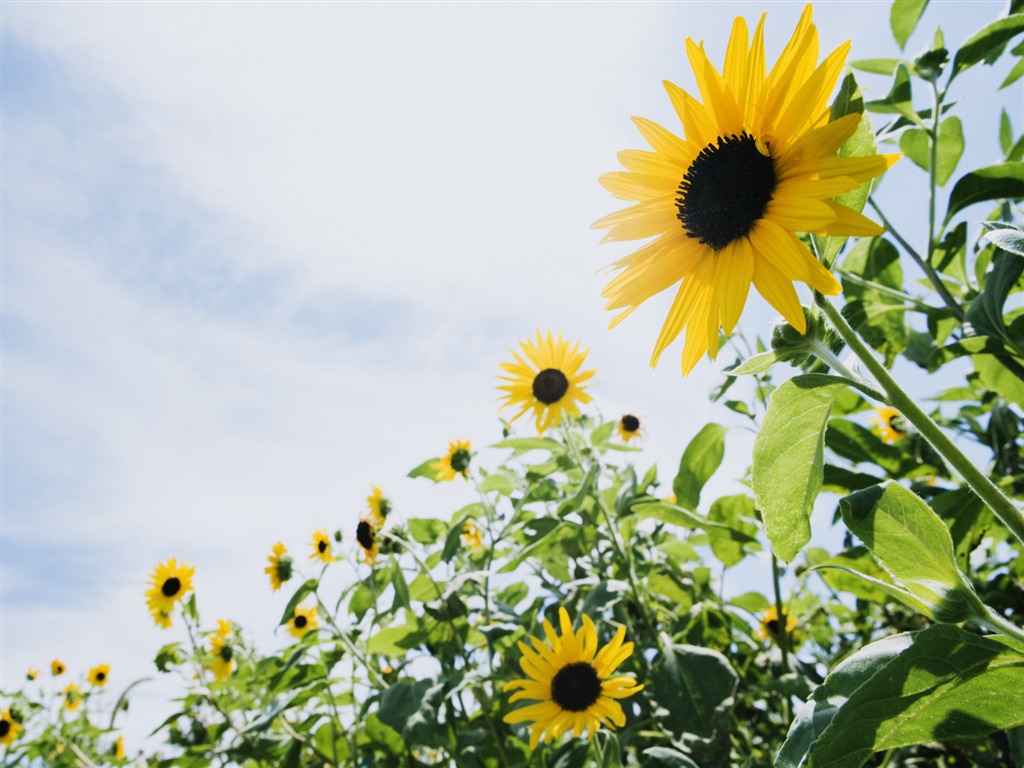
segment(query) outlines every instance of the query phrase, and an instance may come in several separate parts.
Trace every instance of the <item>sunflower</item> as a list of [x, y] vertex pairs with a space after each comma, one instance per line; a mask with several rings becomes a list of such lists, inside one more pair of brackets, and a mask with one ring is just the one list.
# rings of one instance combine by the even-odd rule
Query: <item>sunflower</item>
[[369, 565], [375, 565], [380, 551], [379, 546], [376, 540], [376, 530], [370, 519], [364, 518], [358, 522], [356, 536], [356, 540], [359, 546], [363, 551], [365, 562]]
[[152, 586], [146, 592], [147, 604], [157, 624], [165, 628], [170, 626], [170, 615], [176, 602], [182, 600], [187, 593], [192, 590], [192, 579], [195, 573], [195, 568], [184, 561], [179, 565], [174, 557], [156, 566], [150, 580]]
[[578, 341], [574, 346], [562, 338], [561, 331], [556, 340], [549, 329], [545, 337], [537, 330], [536, 341], [528, 339], [520, 343], [521, 354], [511, 349], [515, 362], [499, 364], [501, 368], [510, 375], [498, 377], [508, 383], [499, 386], [505, 400], [501, 407], [516, 406], [521, 408], [510, 421], [514, 421], [528, 411], [532, 411], [539, 433], [558, 425], [566, 415], [580, 416], [577, 403], [589, 403], [593, 398], [584, 392], [584, 383], [594, 375], [594, 370], [580, 371], [588, 350], [580, 350]]
[[620, 437], [623, 441], [627, 442], [634, 438], [640, 438], [643, 432], [640, 420], [637, 416], [630, 414], [624, 414], [617, 423], [617, 431]]
[[94, 686], [101, 687], [106, 684], [109, 676], [110, 666], [106, 664], [102, 664], [93, 668], [89, 671], [87, 679], [90, 684]]
[[295, 637], [300, 638], [308, 632], [318, 627], [317, 612], [316, 606], [302, 607], [304, 606], [295, 606], [293, 618], [287, 623], [289, 633]]
[[279, 590], [282, 584], [290, 580], [292, 576], [292, 572], [293, 562], [291, 557], [287, 555], [287, 551], [284, 545], [279, 541], [273, 546], [271, 555], [267, 558], [270, 565], [264, 568], [264, 572], [270, 577], [271, 586], [273, 591]]
[[[755, 637], [761, 640], [769, 640], [777, 645], [780, 634], [781, 624], [776, 606], [772, 605], [761, 616], [760, 624], [755, 632]], [[785, 617], [784, 630], [786, 635], [794, 638], [797, 620], [784, 611], [783, 616]]]
[[222, 681], [230, 676], [234, 666], [233, 647], [226, 642], [231, 633], [231, 623], [221, 618], [218, 622], [218, 628], [216, 632], [207, 636], [210, 641], [210, 655], [212, 659], [209, 665], [216, 681]]
[[66, 671], [66, 667], [64, 663], [58, 659], [54, 659], [51, 663], [51, 672], [54, 677], [62, 675]]
[[882, 441], [886, 443], [893, 444], [908, 434], [907, 421], [899, 411], [890, 407], [884, 406], [877, 409], [872, 421], [876, 431]]
[[328, 534], [324, 528], [320, 528], [313, 533], [312, 540], [312, 547], [313, 551], [309, 558], [315, 560], [319, 560], [326, 564], [333, 561], [330, 538]]
[[449, 441], [448, 453], [437, 462], [431, 463], [430, 468], [436, 472], [435, 481], [452, 481], [457, 475], [461, 475], [464, 479], [468, 479], [468, 474], [471, 458], [470, 441]]
[[376, 486], [372, 486], [372, 493], [367, 497], [367, 501], [369, 508], [369, 521], [377, 531], [383, 528], [391, 511], [391, 501], [384, 496], [382, 490]]
[[37, 679], [39, 675], [39, 670], [33, 667], [29, 667], [26, 672], [26, 679], [29, 681], [33, 681]]
[[70, 711], [74, 711], [78, 709], [82, 700], [82, 696], [80, 688], [76, 683], [72, 682], [67, 685], [63, 691], [65, 698], [62, 706]]
[[464, 523], [461, 535], [466, 545], [471, 548], [478, 549], [482, 547], [483, 543], [482, 538], [482, 534], [478, 527], [471, 521], [468, 520]]
[[122, 760], [126, 758], [123, 735], [118, 735], [116, 739], [113, 751], [113, 757], [116, 759]]
[[609, 325], [614, 326], [650, 297], [681, 282], [652, 354], [653, 367], [666, 347], [685, 329], [682, 370], [686, 376], [707, 350], [714, 359], [718, 350], [720, 329], [730, 334], [741, 315], [751, 284], [798, 331], [806, 333], [806, 321], [793, 284], [797, 280], [828, 296], [841, 292], [840, 284], [795, 235], [796, 231], [835, 235], [873, 236], [884, 231], [872, 221], [831, 199], [883, 173], [900, 155], [839, 158], [835, 154], [858, 127], [861, 115], [850, 114], [830, 122], [828, 100], [847, 57], [849, 41], [817, 64], [818, 36], [808, 4], [789, 42], [770, 71], [766, 74], [762, 15], [748, 46], [748, 27], [741, 17], [734, 20], [722, 73], [711, 64], [702, 46], [687, 38], [687, 53], [703, 103], [673, 84], [664, 83], [683, 128], [683, 139], [645, 118], [633, 120], [654, 151], [630, 150], [618, 154], [625, 171], [603, 175], [599, 182], [614, 195], [637, 204], [597, 220], [593, 227], [608, 230], [605, 241], [657, 238], [609, 267], [618, 273], [602, 291], [609, 310], [622, 310]]
[[0, 712], [0, 745], [10, 746], [19, 736], [20, 732], [24, 730], [23, 726], [14, 719], [9, 708]]
[[520, 641], [518, 646], [523, 655], [520, 665], [527, 678], [513, 680], [505, 685], [504, 691], [517, 690], [510, 698], [510, 703], [524, 698], [538, 702], [511, 712], [504, 717], [506, 723], [534, 722], [530, 727], [530, 748], [534, 749], [541, 740], [548, 742], [571, 730], [578, 738], [586, 728], [590, 739], [601, 726], [613, 728], [625, 725], [625, 714], [617, 700], [633, 695], [643, 688], [631, 675], [610, 677], [613, 671], [633, 653], [633, 643], [624, 643], [625, 628], [620, 626], [611, 642], [599, 650], [596, 626], [586, 613], [582, 618], [583, 626], [574, 633], [568, 613], [564, 608], [559, 608], [561, 637], [557, 636], [550, 622], [542, 622], [547, 644], [532, 636], [533, 649]]

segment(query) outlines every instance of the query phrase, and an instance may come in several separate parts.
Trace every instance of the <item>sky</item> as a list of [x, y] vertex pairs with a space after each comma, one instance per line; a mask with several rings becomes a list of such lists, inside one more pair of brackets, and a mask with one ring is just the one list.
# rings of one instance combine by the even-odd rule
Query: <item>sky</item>
[[[17, 688], [26, 668], [62, 658], [73, 676], [109, 661], [113, 690], [152, 672], [152, 655], [178, 633], [155, 628], [144, 606], [145, 582], [155, 564], [173, 556], [195, 564], [198, 602], [206, 624], [224, 616], [249, 629], [266, 652], [287, 642], [272, 631], [288, 594], [271, 594], [262, 570], [272, 544], [280, 539], [302, 559], [314, 528], [353, 530], [373, 483], [393, 499], [399, 517], [446, 516], [471, 499], [469, 488], [408, 479], [405, 473], [458, 438], [481, 448], [500, 439], [496, 374], [509, 349], [538, 329], [557, 329], [590, 349], [595, 414], [639, 413], [649, 432], [639, 465], [659, 464], [662, 482], [671, 483], [682, 449], [705, 422], [727, 418], [707, 402], [729, 353], [680, 378], [678, 341], [652, 371], [649, 358], [671, 297], [658, 296], [610, 332], [599, 269], [636, 248], [632, 243], [602, 245], [590, 222], [622, 206], [595, 181], [617, 167], [616, 151], [643, 146], [629, 116], [640, 115], [678, 130], [662, 79], [693, 89], [683, 47], [686, 36], [705, 40], [712, 60], [720, 64], [733, 15], [767, 15], [767, 50], [774, 58], [793, 29], [802, 3], [4, 3], [0, 7], [2, 58], [2, 452], [0, 456], [0, 689]], [[896, 56], [885, 2], [822, 2], [815, 9], [824, 52], [852, 38], [851, 59]], [[1002, 3], [932, 3], [906, 52], [920, 50], [940, 22], [954, 44], [996, 14]], [[164, 717], [167, 681], [143, 685], [123, 726], [136, 744]], [[991, 96], [981, 96], [992, 122], [969, 144], [963, 167], [999, 161]], [[716, 481], [725, 489], [749, 462], [750, 436], [735, 428], [728, 436], [729, 462]], [[776, 314], [752, 291], [740, 328], [767, 337]], [[1006, 72], [977, 71], [961, 77], [955, 97], [968, 101]], [[893, 218], [913, 232], [924, 210], [903, 199]], [[1019, 84], [1000, 95], [1020, 130], [1022, 94]], [[900, 199], [898, 182], [885, 183], [879, 195]], [[493, 467], [502, 454], [484, 451], [478, 461]], [[867, 97], [883, 97], [885, 84], [876, 79]]]

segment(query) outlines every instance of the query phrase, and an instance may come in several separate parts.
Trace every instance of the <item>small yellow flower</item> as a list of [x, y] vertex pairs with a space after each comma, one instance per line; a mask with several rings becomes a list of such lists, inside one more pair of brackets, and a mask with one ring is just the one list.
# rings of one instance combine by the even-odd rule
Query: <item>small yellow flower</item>
[[312, 552], [309, 559], [319, 560], [324, 563], [331, 563], [333, 560], [330, 538], [328, 534], [324, 528], [320, 528], [313, 533], [312, 540]]
[[[762, 615], [759, 626], [755, 632], [755, 638], [762, 640], [769, 640], [773, 643], [778, 644], [781, 626], [776, 606], [772, 604]], [[795, 637], [795, 632], [797, 625], [796, 619], [784, 611], [785, 620], [784, 627], [784, 633], [791, 638]]]
[[25, 728], [14, 719], [9, 708], [0, 712], [0, 745], [10, 746]]
[[302, 607], [304, 606], [295, 606], [293, 618], [288, 623], [288, 632], [297, 638], [300, 638], [310, 631], [318, 627], [317, 611], [316, 606]]
[[878, 435], [883, 442], [893, 444], [908, 434], [906, 418], [897, 410], [890, 407], [884, 406], [877, 409], [872, 422]]
[[594, 375], [595, 370], [579, 371], [589, 350], [581, 350], [578, 342], [573, 346], [559, 334], [556, 340], [549, 329], [544, 337], [537, 330], [536, 341], [528, 339], [520, 343], [521, 353], [511, 350], [515, 362], [499, 364], [507, 374], [498, 377], [507, 383], [497, 387], [505, 393], [502, 397], [505, 401], [498, 410], [511, 406], [520, 408], [509, 422], [511, 423], [530, 410], [535, 418], [538, 434], [558, 425], [568, 415], [579, 417], [580, 413], [577, 403], [589, 403], [593, 398], [584, 391], [584, 384]]
[[221, 618], [218, 622], [218, 629], [214, 633], [207, 635], [210, 642], [210, 653], [211, 659], [209, 667], [216, 681], [220, 682], [229, 677], [234, 667], [234, 651], [232, 646], [226, 642], [231, 633], [231, 623]]
[[192, 581], [196, 569], [184, 560], [180, 565], [174, 557], [167, 561], [157, 565], [150, 579], [150, 588], [146, 591], [147, 605], [156, 623], [165, 629], [171, 626], [170, 616], [176, 603], [184, 599], [185, 595], [192, 590]]
[[368, 520], [377, 531], [383, 528], [391, 511], [391, 501], [384, 496], [382, 490], [376, 486], [372, 486], [372, 493], [367, 497], [367, 501], [369, 508], [369, 513]]
[[438, 461], [431, 464], [429, 468], [436, 472], [435, 481], [452, 481], [457, 475], [461, 475], [464, 479], [468, 479], [471, 456], [470, 441], [449, 441], [448, 453]]
[[617, 700], [630, 697], [644, 688], [631, 675], [611, 676], [615, 669], [633, 654], [633, 643], [624, 643], [625, 627], [620, 625], [612, 641], [599, 650], [596, 626], [587, 614], [582, 615], [583, 626], [574, 633], [567, 610], [559, 607], [561, 638], [557, 635], [551, 623], [545, 620], [543, 626], [547, 644], [531, 635], [532, 648], [521, 642], [517, 643], [522, 655], [520, 663], [526, 678], [513, 680], [505, 685], [504, 691], [516, 690], [509, 702], [525, 699], [538, 702], [511, 712], [504, 717], [504, 722], [512, 724], [533, 721], [530, 727], [530, 750], [535, 749], [540, 741], [549, 742], [570, 731], [579, 738], [585, 729], [589, 740], [601, 726], [613, 729], [625, 725], [625, 713]]
[[462, 536], [465, 543], [468, 547], [475, 549], [481, 548], [483, 544], [481, 532], [473, 522], [467, 520], [464, 524], [462, 532]]
[[58, 659], [54, 659], [51, 663], [51, 672], [54, 677], [62, 675], [66, 671], [66, 667], [64, 663]]
[[621, 417], [617, 424], [617, 431], [622, 440], [627, 442], [632, 439], [641, 437], [643, 432], [641, 422], [637, 416], [630, 414], [626, 414]]
[[270, 577], [271, 586], [273, 591], [279, 590], [283, 583], [291, 579], [292, 575], [293, 562], [284, 545], [279, 541], [273, 546], [271, 555], [267, 558], [270, 565], [264, 568], [264, 572]]
[[26, 676], [27, 680], [32, 681], [36, 680], [39, 675], [39, 670], [33, 667], [29, 667], [26, 672]]
[[70, 711], [74, 711], [78, 709], [82, 700], [82, 695], [79, 686], [73, 682], [67, 685], [63, 692], [65, 697], [63, 706]]
[[105, 664], [101, 664], [91, 669], [88, 674], [88, 682], [94, 686], [101, 687], [106, 684], [109, 676], [110, 666]]
[[114, 746], [113, 755], [115, 759], [124, 760], [126, 757], [124, 746], [124, 740], [122, 735], [118, 735]]
[[356, 540], [363, 553], [366, 564], [371, 566], [376, 564], [378, 560], [379, 550], [379, 546], [376, 540], [376, 532], [375, 527], [368, 518], [364, 518], [358, 523], [356, 535]]

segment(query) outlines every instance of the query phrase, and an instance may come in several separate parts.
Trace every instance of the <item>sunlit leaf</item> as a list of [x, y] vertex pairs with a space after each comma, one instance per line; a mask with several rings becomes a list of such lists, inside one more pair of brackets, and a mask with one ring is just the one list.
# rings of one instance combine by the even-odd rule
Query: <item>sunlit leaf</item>
[[894, 0], [890, 13], [890, 24], [895, 39], [902, 50], [914, 30], [929, 0]]
[[711, 476], [721, 464], [724, 454], [724, 440], [726, 428], [710, 422], [704, 426], [686, 447], [681, 459], [678, 472], [673, 482], [673, 489], [678, 505], [690, 510], [696, 510], [699, 504], [701, 490]]
[[1013, 15], [996, 21], [987, 25], [969, 38], [956, 53], [950, 75], [950, 82], [961, 72], [982, 61], [992, 64], [1001, 54], [1005, 43], [1024, 30], [1024, 15]]
[[947, 212], [943, 222], [948, 223], [954, 215], [971, 205], [981, 202], [1006, 199], [1017, 200], [1024, 198], [1024, 162], [1008, 162], [979, 169], [966, 174], [957, 181], [950, 195]]

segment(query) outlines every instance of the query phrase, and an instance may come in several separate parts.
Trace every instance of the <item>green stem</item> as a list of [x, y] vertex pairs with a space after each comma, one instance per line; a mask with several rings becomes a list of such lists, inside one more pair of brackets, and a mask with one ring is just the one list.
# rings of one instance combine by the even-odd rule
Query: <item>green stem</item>
[[1024, 515], [1008, 497], [957, 448], [953, 442], [925, 412], [903, 390], [863, 342], [834, 305], [824, 297], [816, 294], [815, 299], [836, 330], [875, 378], [886, 394], [887, 403], [897, 409], [950, 464], [977, 496], [987, 505], [1003, 524], [1019, 541], [1024, 542]]
[[[772, 572], [774, 592], [777, 623], [776, 639], [781, 652], [782, 660], [782, 674], [788, 674], [790, 670], [789, 665], [789, 635], [787, 630], [788, 618], [781, 596], [781, 574], [776, 556], [772, 552]], [[789, 697], [783, 694], [782, 698], [784, 722], [789, 722], [790, 716]]]
[[859, 389], [870, 397], [880, 400], [886, 400], [885, 396], [868, 383], [860, 376], [850, 371], [822, 341], [812, 338], [807, 342], [810, 349], [816, 357], [842, 376], [846, 378]]

